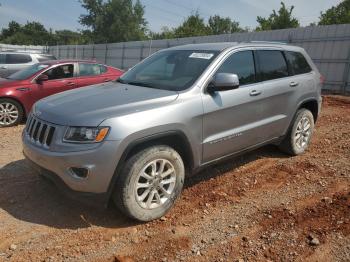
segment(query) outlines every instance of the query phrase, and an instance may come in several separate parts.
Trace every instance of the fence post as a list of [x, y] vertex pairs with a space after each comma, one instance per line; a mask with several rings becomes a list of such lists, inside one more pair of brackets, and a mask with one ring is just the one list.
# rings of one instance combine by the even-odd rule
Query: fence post
[[149, 52], [148, 56], [150, 56], [152, 51], [152, 46], [153, 40], [151, 37], [150, 42], [149, 48]]
[[107, 60], [108, 50], [108, 44], [106, 44], [105, 47], [105, 56], [104, 63], [107, 64]]
[[83, 46], [82, 53], [82, 58], [84, 61], [85, 53], [85, 46]]
[[143, 59], [143, 52], [144, 48], [144, 44], [143, 42], [140, 48], [140, 57], [139, 61], [142, 61]]
[[93, 43], [92, 52], [92, 59], [95, 60], [95, 46]]
[[342, 91], [343, 95], [346, 95], [347, 87], [349, 83], [348, 80], [349, 82], [350, 66], [350, 46], [348, 49], [348, 53], [347, 60], [344, 71], [343, 80], [343, 84]]
[[125, 43], [123, 43], [122, 48], [122, 58], [121, 65], [121, 69], [124, 69], [124, 65], [125, 53]]

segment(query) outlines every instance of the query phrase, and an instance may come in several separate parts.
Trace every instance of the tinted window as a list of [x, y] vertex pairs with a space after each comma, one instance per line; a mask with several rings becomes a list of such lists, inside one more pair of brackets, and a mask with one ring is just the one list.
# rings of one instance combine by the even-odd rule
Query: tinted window
[[52, 55], [38, 55], [37, 58], [39, 62], [42, 62], [52, 60], [56, 60], [56, 57]]
[[79, 66], [80, 76], [89, 76], [100, 75], [101, 73], [101, 69], [100, 65], [96, 64], [80, 63]]
[[289, 52], [285, 52], [287, 60], [294, 74], [301, 74], [308, 73], [312, 70], [310, 66], [303, 55], [300, 53], [296, 52], [292, 52], [288, 51]]
[[253, 52], [251, 51], [240, 51], [242, 52], [235, 53], [228, 58], [226, 60], [220, 67], [217, 72], [218, 73], [230, 73], [237, 74], [239, 78], [240, 84], [241, 85], [249, 84], [255, 82], [255, 70]]
[[7, 54], [6, 57], [6, 64], [20, 64], [27, 63], [32, 61], [31, 56], [26, 54]]
[[257, 51], [258, 57], [259, 57], [260, 73], [260, 77], [262, 81], [276, 79], [285, 77], [289, 75], [288, 72], [288, 67], [282, 52], [278, 51], [268, 50], [264, 50], [262, 51]]
[[5, 64], [5, 54], [0, 54], [0, 64]]
[[100, 65], [101, 74], [104, 73], [106, 73], [108, 70], [109, 69], [105, 66], [104, 65]]
[[55, 67], [45, 72], [44, 74], [48, 76], [49, 80], [51, 80], [67, 78], [73, 77], [74, 73], [74, 65], [72, 64], [65, 64], [67, 65], [63, 65]]

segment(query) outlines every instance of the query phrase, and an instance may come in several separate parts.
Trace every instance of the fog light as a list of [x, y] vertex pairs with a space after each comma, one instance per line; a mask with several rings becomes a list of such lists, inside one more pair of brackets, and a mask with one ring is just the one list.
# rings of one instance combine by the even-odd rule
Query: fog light
[[70, 171], [73, 175], [74, 176], [78, 178], [87, 178], [89, 172], [87, 168], [81, 168], [74, 167], [70, 168]]

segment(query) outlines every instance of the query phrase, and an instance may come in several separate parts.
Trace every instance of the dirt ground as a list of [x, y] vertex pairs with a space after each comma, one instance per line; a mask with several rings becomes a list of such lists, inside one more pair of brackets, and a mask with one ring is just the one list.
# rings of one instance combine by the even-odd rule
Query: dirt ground
[[106, 210], [93, 209], [63, 197], [55, 187], [37, 176], [28, 166], [22, 155], [20, 137], [23, 126], [0, 130], [0, 207], [0, 261], [222, 261], [350, 261], [350, 97], [325, 96], [323, 110], [317, 125], [310, 149], [303, 156], [291, 157], [283, 154], [275, 147], [269, 146], [211, 167], [188, 180], [182, 195], [168, 215], [157, 221], [146, 223], [138, 223], [123, 216], [113, 207]]

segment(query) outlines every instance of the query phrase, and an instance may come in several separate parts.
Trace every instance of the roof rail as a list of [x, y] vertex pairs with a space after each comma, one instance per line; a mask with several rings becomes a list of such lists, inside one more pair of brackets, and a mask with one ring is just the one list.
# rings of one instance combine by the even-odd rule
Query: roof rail
[[285, 45], [289, 44], [283, 41], [249, 41], [249, 43], [262, 43], [277, 44], [281, 44]]

